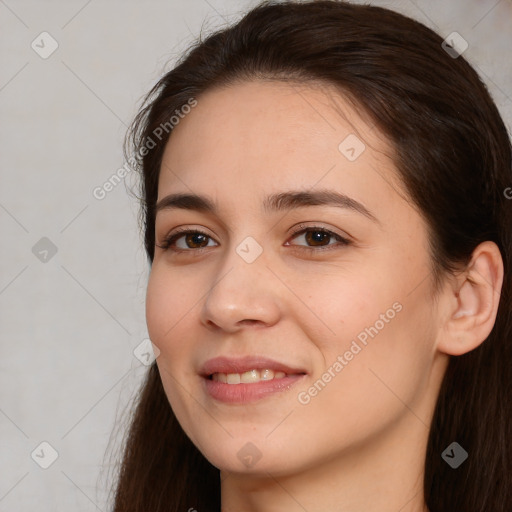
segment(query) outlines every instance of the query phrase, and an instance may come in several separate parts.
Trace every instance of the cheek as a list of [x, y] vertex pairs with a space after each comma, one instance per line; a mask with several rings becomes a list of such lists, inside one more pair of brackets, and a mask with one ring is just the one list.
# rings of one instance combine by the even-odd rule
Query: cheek
[[183, 321], [194, 304], [192, 288], [177, 276], [170, 275], [162, 269], [153, 267], [151, 271], [146, 292], [146, 320], [149, 336], [153, 343], [163, 352], [169, 349], [172, 341], [182, 327]]
[[[329, 420], [324, 428], [331, 433], [333, 439], [339, 439], [340, 443], [345, 442], [344, 435], [367, 436], [373, 428], [380, 428], [407, 412], [406, 404], [415, 404], [423, 395], [427, 386], [431, 359], [432, 338], [427, 316], [410, 301], [398, 304], [391, 303], [392, 313], [386, 301], [381, 302], [375, 297], [376, 302], [369, 307], [364, 302], [356, 303], [345, 302], [347, 315], [343, 315], [344, 322], [336, 336], [326, 337], [321, 340], [322, 363], [315, 376], [313, 387], [304, 390], [301, 400], [311, 399], [310, 404], [304, 407], [305, 421], [312, 421], [307, 418], [327, 416]], [[387, 323], [379, 317], [385, 315]]]
[[193, 305], [196, 301], [187, 296], [181, 290], [191, 290], [165, 271], [166, 269], [153, 266], [149, 279], [146, 294], [146, 321], [149, 336], [152, 342], [161, 351], [156, 361], [165, 391], [167, 397], [176, 414], [181, 414], [185, 407], [178, 383], [190, 372], [189, 360], [190, 344], [184, 342], [184, 333], [189, 332], [191, 327], [187, 324]]
[[157, 273], [154, 268], [151, 271], [146, 292], [146, 321], [150, 338], [160, 349], [161, 339], [164, 333], [164, 325], [165, 313], [167, 309], [168, 299], [173, 297], [166, 293], [161, 279], [158, 279]]
[[395, 310], [392, 309], [394, 296], [392, 290], [384, 285], [379, 285], [376, 277], [367, 272], [364, 277], [359, 274], [345, 275], [318, 276], [314, 283], [309, 283], [309, 289], [305, 286], [302, 292], [298, 290], [298, 295], [308, 297], [307, 304], [310, 308], [308, 333], [311, 339], [320, 341], [326, 350], [331, 353], [342, 353], [348, 349], [351, 341], [359, 336], [363, 340], [367, 330], [378, 321], [380, 327], [380, 315], [391, 309], [388, 316], [394, 316]]
[[310, 314], [302, 325], [309, 339], [313, 340], [321, 355], [321, 371], [334, 365], [340, 355], [348, 362], [342, 371], [362, 383], [368, 379], [376, 380], [369, 370], [381, 371], [402, 387], [405, 377], [420, 378], [431, 362], [434, 335], [432, 319], [426, 287], [419, 289], [413, 294], [408, 293], [410, 286], [402, 276], [386, 277], [382, 274], [367, 272], [364, 277], [360, 275], [351, 277], [346, 275], [341, 279], [322, 280], [324, 287], [317, 286], [306, 295], [316, 315]]

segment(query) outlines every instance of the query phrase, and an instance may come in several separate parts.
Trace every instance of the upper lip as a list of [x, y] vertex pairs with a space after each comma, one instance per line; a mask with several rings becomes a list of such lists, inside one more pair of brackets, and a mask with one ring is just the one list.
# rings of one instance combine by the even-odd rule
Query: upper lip
[[234, 373], [243, 373], [255, 369], [261, 370], [268, 369], [275, 371], [281, 371], [287, 374], [306, 374], [305, 369], [295, 368], [277, 361], [265, 357], [255, 356], [246, 356], [241, 358], [218, 357], [209, 360], [201, 367], [201, 376], [208, 377], [215, 373], [233, 374]]

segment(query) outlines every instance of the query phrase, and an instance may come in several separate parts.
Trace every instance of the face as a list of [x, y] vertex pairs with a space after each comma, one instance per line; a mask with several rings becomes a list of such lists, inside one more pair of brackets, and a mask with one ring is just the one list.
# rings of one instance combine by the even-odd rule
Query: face
[[[437, 393], [431, 380], [436, 357], [435, 343], [438, 314], [431, 298], [432, 277], [425, 223], [406, 198], [397, 176], [390, 145], [344, 98], [325, 88], [255, 81], [212, 90], [197, 98], [199, 104], [175, 127], [164, 153], [158, 187], [159, 208], [156, 218], [156, 249], [147, 291], [147, 322], [150, 338], [160, 352], [157, 363], [168, 399], [184, 431], [212, 464], [225, 471], [243, 473], [270, 472], [275, 475], [305, 470], [370, 446], [374, 448], [412, 428], [426, 429], [417, 418], [427, 419]], [[193, 200], [171, 200], [174, 194], [197, 194], [211, 203], [209, 209]], [[220, 366], [206, 365], [211, 359], [226, 358]]]

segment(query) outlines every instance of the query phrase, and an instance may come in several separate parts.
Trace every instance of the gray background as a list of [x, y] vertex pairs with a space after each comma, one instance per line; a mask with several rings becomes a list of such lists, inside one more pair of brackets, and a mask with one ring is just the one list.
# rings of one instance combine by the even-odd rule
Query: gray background
[[[0, 289], [0, 511], [108, 511], [108, 493], [112, 488], [112, 467], [123, 435], [130, 403], [147, 368], [132, 352], [147, 338], [144, 314], [144, 299], [148, 268], [137, 224], [138, 205], [125, 188], [136, 184], [130, 177], [98, 201], [92, 193], [124, 164], [121, 145], [124, 134], [145, 92], [204, 28], [205, 33], [235, 20], [255, 2], [228, 0], [119, 1], [83, 0], [0, 0], [0, 158], [1, 180], [0, 196], [1, 260]], [[438, 31], [444, 37], [457, 30], [470, 45], [464, 54], [483, 76], [510, 129], [512, 117], [512, 0], [407, 1], [371, 2], [404, 12]], [[31, 47], [33, 40], [39, 52], [49, 52], [51, 42], [44, 30], [59, 44], [57, 50], [45, 60]], [[49, 443], [59, 455], [47, 469], [40, 467], [53, 461], [51, 448], [41, 442]]]

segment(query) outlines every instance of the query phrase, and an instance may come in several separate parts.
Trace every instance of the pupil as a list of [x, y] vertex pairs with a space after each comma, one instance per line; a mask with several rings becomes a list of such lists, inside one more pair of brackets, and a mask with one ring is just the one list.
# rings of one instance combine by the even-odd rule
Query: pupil
[[324, 232], [318, 231], [311, 231], [306, 234], [306, 236], [308, 243], [313, 243], [313, 244], [324, 241], [325, 238], [330, 236], [329, 234]]
[[202, 243], [206, 241], [206, 236], [198, 233], [193, 233], [195, 234], [189, 234], [187, 237], [187, 244], [204, 246], [206, 244]]

